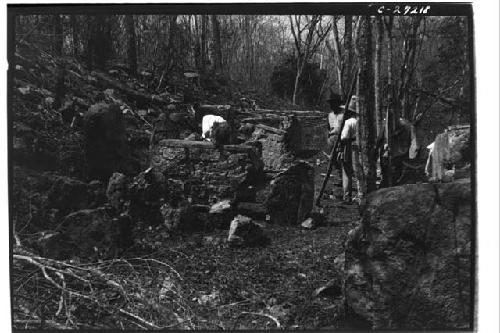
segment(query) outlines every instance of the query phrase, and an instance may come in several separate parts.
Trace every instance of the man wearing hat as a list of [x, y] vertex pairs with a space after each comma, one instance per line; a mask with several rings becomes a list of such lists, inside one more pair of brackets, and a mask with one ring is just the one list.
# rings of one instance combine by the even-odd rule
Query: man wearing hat
[[[339, 95], [331, 92], [329, 98], [326, 100], [329, 104], [331, 111], [328, 115], [328, 123], [329, 127], [328, 140], [328, 151], [330, 152], [335, 145], [340, 133], [344, 115], [343, 109], [339, 108], [342, 103], [342, 97]], [[342, 179], [342, 169], [340, 165], [336, 163], [335, 168], [339, 170], [340, 179]], [[333, 161], [337, 162], [336, 160]]]
[[329, 104], [331, 111], [328, 115], [329, 132], [328, 137], [328, 142], [330, 150], [333, 146], [340, 132], [344, 114], [342, 109], [340, 107], [342, 103], [342, 99], [340, 95], [331, 93], [327, 101]]
[[345, 119], [344, 126], [342, 129], [341, 136], [340, 149], [337, 158], [342, 167], [342, 175], [343, 197], [344, 203], [352, 203], [352, 176], [356, 173], [357, 177], [358, 193], [360, 190], [360, 180], [358, 174], [360, 170], [359, 159], [359, 148], [356, 142], [357, 122], [357, 118], [358, 114], [356, 108], [357, 96], [352, 96], [349, 106], [341, 105], [340, 108], [344, 110], [344, 115]]

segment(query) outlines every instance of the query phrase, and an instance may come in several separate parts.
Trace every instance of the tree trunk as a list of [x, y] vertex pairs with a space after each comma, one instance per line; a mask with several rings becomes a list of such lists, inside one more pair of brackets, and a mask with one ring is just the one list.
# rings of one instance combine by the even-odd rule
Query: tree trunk
[[175, 59], [177, 54], [177, 49], [178, 45], [176, 45], [177, 25], [177, 15], [173, 15], [170, 19], [171, 19], [169, 27], [168, 51], [168, 58], [166, 64], [166, 71], [170, 71], [171, 68], [175, 63], [177, 59]]
[[246, 75], [248, 75], [249, 81], [250, 82], [252, 83], [254, 81], [254, 77], [252, 59], [253, 61], [252, 54], [252, 40], [251, 21], [250, 23], [251, 18], [247, 15], [245, 15], [244, 18], [244, 22], [245, 44], [245, 59]]
[[303, 67], [299, 62], [301, 62], [301, 60], [299, 59], [297, 59], [297, 70], [294, 84], [294, 88], [292, 98], [292, 102], [295, 106], [296, 104], [296, 103], [298, 91], [300, 77], [302, 73]]
[[[460, 104], [458, 112], [459, 116], [457, 122], [458, 125], [461, 124], [461, 117], [465, 115], [465, 123], [470, 123], [471, 121], [470, 116], [474, 113], [466, 112], [466, 110], [469, 110], [469, 105], [470, 97], [468, 93], [470, 89], [465, 89], [471, 86], [469, 81], [470, 77], [469, 72], [469, 54], [470, 46], [468, 42], [464, 42], [462, 53], [462, 62], [464, 65], [462, 69], [462, 83], [460, 87], [459, 96]], [[465, 33], [465, 36], [467, 36], [467, 29], [469, 29], [468, 23], [466, 18], [459, 18], [460, 25]]]
[[195, 64], [198, 71], [201, 71], [202, 66], [200, 65], [202, 64], [201, 57], [201, 43], [199, 39], [198, 40], [198, 36], [200, 36], [199, 30], [198, 15], [194, 15], [194, 21], [195, 37], [194, 50]]
[[111, 46], [111, 27], [108, 18], [103, 15], [93, 15], [88, 17], [89, 22], [88, 27], [87, 59], [87, 65], [91, 71], [94, 65], [101, 70], [105, 69], [107, 60], [109, 59], [113, 50]]
[[53, 51], [55, 55], [60, 56], [62, 56], [64, 38], [63, 37], [63, 31], [62, 27], [61, 16], [59, 15], [54, 15], [53, 19], [54, 29]]
[[332, 25], [333, 37], [333, 44], [334, 46], [332, 50], [328, 42], [326, 44], [330, 51], [331, 56], [334, 60], [334, 66], [336, 71], [338, 84], [338, 91], [343, 97], [346, 93], [344, 88], [344, 84], [349, 84], [344, 80], [346, 80], [345, 73], [345, 69], [346, 61], [344, 57], [342, 57], [342, 53], [341, 49], [340, 40], [337, 24], [337, 19], [334, 15], [334, 20]]
[[206, 72], [207, 56], [207, 15], [202, 15], [201, 26], [201, 68], [202, 72]]
[[221, 46], [220, 27], [219, 22], [216, 15], [211, 15], [212, 27], [213, 37], [212, 52], [214, 61], [213, 68], [215, 72], [220, 73], [222, 72], [222, 53]]
[[388, 104], [386, 113], [385, 134], [386, 138], [386, 142], [388, 146], [389, 152], [387, 161], [387, 165], [384, 172], [383, 177], [385, 185], [389, 187], [393, 185], [392, 174], [392, 159], [391, 152], [393, 149], [393, 139], [392, 139], [395, 126], [394, 118], [394, 103], [393, 99], [394, 92], [394, 88], [392, 72], [393, 52], [392, 30], [394, 17], [390, 16], [385, 23], [387, 34], [388, 39], [387, 48], [388, 55], [387, 56], [387, 72], [388, 94]]
[[93, 40], [94, 36], [95, 24], [96, 21], [94, 16], [87, 16], [88, 22], [87, 34], [86, 43], [86, 48], [85, 52], [86, 58], [86, 64], [89, 71], [93, 69], [93, 59], [93, 47], [94, 43]]
[[404, 119], [411, 120], [411, 114], [412, 108], [409, 89], [413, 79], [413, 75], [417, 66], [416, 55], [418, 46], [417, 43], [417, 34], [422, 18], [420, 17], [412, 17], [409, 29], [410, 31], [406, 33], [404, 40], [404, 57], [401, 65], [400, 84], [398, 92], [398, 106], [400, 105], [401, 114]]
[[133, 15], [126, 15], [126, 25], [128, 45], [128, 52], [127, 50], [129, 68], [130, 74], [135, 76], [137, 73], [137, 62], [136, 43], [135, 28], [135, 24]]
[[341, 92], [345, 99], [347, 97], [348, 91], [345, 91], [349, 89], [352, 78], [353, 56], [352, 33], [352, 28], [353, 16], [348, 15], [343, 19], [345, 20], [344, 25], [344, 29], [345, 33], [344, 38], [344, 50], [346, 55], [345, 64], [345, 68], [343, 72], [343, 82], [342, 87], [344, 87], [344, 91]]
[[22, 16], [20, 15], [16, 15], [15, 18], [15, 31], [18, 32], [16, 31], [21, 31], [22, 27], [22, 22], [21, 20]]
[[[61, 15], [54, 15], [54, 38], [53, 51], [56, 56], [62, 56], [63, 52], [63, 47], [64, 39], [61, 19]], [[58, 68], [56, 72], [56, 84], [54, 88], [55, 93], [54, 108], [57, 109], [61, 106], [65, 95], [65, 83], [64, 72], [63, 68]]]
[[358, 93], [359, 103], [358, 138], [360, 153], [361, 166], [364, 183], [361, 187], [362, 191], [366, 190], [366, 193], [362, 193], [361, 198], [365, 194], [376, 190], [376, 169], [375, 128], [373, 125], [375, 121], [375, 116], [373, 82], [373, 69], [372, 34], [371, 19], [363, 16], [361, 24], [363, 24], [356, 49], [360, 65], [358, 73]]
[[383, 113], [382, 106], [381, 83], [381, 72], [382, 52], [384, 33], [382, 18], [380, 17], [376, 17], [377, 29], [377, 37], [375, 47], [375, 54], [374, 77], [374, 86], [376, 118], [376, 132], [378, 137], [382, 133], [383, 129]]
[[73, 55], [74, 57], [78, 56], [79, 52], [78, 53], [79, 47], [78, 31], [77, 24], [77, 17], [74, 15], [70, 15], [70, 22], [72, 33], [72, 39]]

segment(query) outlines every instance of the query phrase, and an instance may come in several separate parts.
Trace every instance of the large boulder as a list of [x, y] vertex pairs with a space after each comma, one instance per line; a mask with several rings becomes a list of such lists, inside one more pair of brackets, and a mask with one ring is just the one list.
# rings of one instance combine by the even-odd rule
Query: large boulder
[[452, 129], [448, 131], [449, 149], [449, 157], [446, 162], [450, 164], [455, 164], [456, 168], [462, 168], [466, 163], [471, 163], [473, 159], [471, 143], [470, 136], [470, 127], [466, 127], [462, 128]]
[[45, 239], [41, 246], [41, 250], [42, 254], [50, 257], [61, 259], [67, 259], [73, 257], [78, 257], [88, 259], [112, 258], [128, 247], [133, 244], [132, 235], [132, 221], [127, 215], [115, 216], [111, 215], [106, 208], [100, 207], [96, 209], [85, 209], [72, 213], [65, 217], [55, 232]]
[[470, 180], [463, 179], [454, 183], [407, 185], [380, 190], [369, 195], [361, 226], [349, 231], [345, 254], [345, 292], [348, 309], [367, 321], [375, 329], [419, 329], [440, 330], [471, 329], [473, 295], [471, 289], [472, 282], [471, 221], [472, 198]]
[[435, 140], [434, 145], [428, 165], [432, 171], [431, 174], [434, 180], [447, 182], [453, 179], [460, 179], [470, 177], [470, 165], [473, 159], [470, 135], [470, 126], [463, 126], [461, 127], [452, 127], [448, 129], [443, 133], [437, 135]]
[[271, 219], [271, 222], [275, 222], [279, 224], [296, 225], [304, 221], [312, 209], [314, 197], [314, 170], [312, 166], [306, 162], [299, 161], [286, 170], [278, 175], [271, 183], [271, 190], [265, 202], [266, 207]]
[[161, 214], [163, 218], [164, 224], [167, 230], [172, 233], [188, 233], [200, 230], [204, 227], [200, 224], [196, 218], [196, 215], [189, 203], [185, 202], [181, 202], [175, 207], [167, 203], [163, 204], [160, 208]]
[[111, 206], [117, 210], [121, 209], [125, 203], [127, 198], [127, 192], [128, 180], [126, 176], [120, 173], [114, 173], [109, 180], [107, 189], [106, 194], [108, 201]]
[[213, 228], [224, 229], [228, 228], [234, 215], [234, 209], [230, 200], [226, 199], [218, 202], [210, 206], [208, 217], [208, 223], [207, 227], [210, 229]]
[[270, 240], [265, 234], [263, 228], [260, 224], [253, 222], [251, 218], [241, 215], [237, 215], [232, 221], [230, 227], [227, 240], [228, 244], [232, 247], [249, 246], [260, 246], [267, 245]]
[[84, 149], [88, 172], [89, 179], [96, 179], [105, 181], [109, 179], [113, 172], [131, 173], [137, 170], [132, 170], [130, 159], [130, 155], [122, 113], [118, 105], [102, 103], [98, 103], [91, 106], [88, 111], [84, 116], [84, 125], [83, 129], [84, 141]]
[[236, 209], [238, 213], [247, 216], [251, 217], [252, 219], [259, 220], [265, 220], [267, 213], [266, 209], [262, 203], [250, 202], [238, 202], [237, 205]]
[[[174, 179], [169, 179], [159, 182], [152, 168], [149, 168], [136, 176], [128, 183], [125, 196], [126, 200], [122, 207], [139, 225], [146, 226], [157, 226], [163, 223], [171, 230], [177, 229], [178, 222], [170, 222], [170, 220], [175, 221], [175, 219], [171, 219], [173, 212], [186, 202], [185, 195], [185, 186], [184, 182]], [[121, 193], [116, 198], [121, 198]]]

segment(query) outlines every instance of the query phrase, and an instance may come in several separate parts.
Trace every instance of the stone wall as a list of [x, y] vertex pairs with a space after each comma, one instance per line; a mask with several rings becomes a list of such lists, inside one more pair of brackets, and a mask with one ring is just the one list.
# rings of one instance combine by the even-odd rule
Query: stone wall
[[300, 138], [300, 128], [297, 118], [293, 116], [281, 116], [277, 117], [269, 117], [260, 121], [257, 125], [253, 136], [256, 140], [260, 141], [262, 146], [262, 158], [266, 169], [275, 171], [285, 169], [291, 165], [295, 157]]
[[265, 166], [267, 170], [283, 170], [289, 167], [296, 157], [306, 156], [324, 149], [327, 141], [327, 117], [316, 111], [277, 111], [274, 113], [265, 114], [255, 118], [243, 119], [243, 123], [249, 121], [257, 124], [253, 137], [262, 142], [262, 155]]
[[317, 152], [324, 149], [326, 145], [327, 139], [328, 129], [327, 116], [310, 115], [298, 117], [299, 126], [300, 130], [300, 139], [297, 145], [296, 150], [296, 154], [306, 154], [309, 152]]
[[294, 158], [293, 150], [292, 152], [287, 141], [286, 131], [266, 128], [259, 125], [254, 133], [262, 145], [262, 157], [264, 165], [267, 170], [279, 170], [284, 169], [291, 164]]
[[263, 166], [260, 149], [254, 146], [246, 145], [227, 145], [220, 149], [216, 149], [214, 145], [209, 142], [167, 139], [161, 141], [152, 149], [151, 164], [156, 179], [161, 182], [180, 181], [183, 185], [183, 193], [193, 204], [209, 204], [223, 199], [244, 200], [246, 195], [252, 195], [248, 188], [256, 178], [260, 176]]
[[269, 214], [272, 223], [291, 225], [296, 225], [302, 223], [310, 213], [313, 207], [314, 195], [314, 168], [307, 162], [300, 161], [294, 163], [291, 167], [277, 175], [271, 182], [271, 190], [265, 202], [266, 209]]
[[423, 184], [407, 185], [384, 189], [373, 193], [368, 196], [362, 224], [349, 232], [345, 255], [345, 289], [346, 303], [351, 311], [363, 318], [375, 329], [450, 330], [471, 329], [472, 307], [473, 294], [471, 287], [474, 278], [471, 261], [474, 254], [474, 249], [471, 244], [472, 236], [472, 200], [470, 179], [464, 179], [453, 183], [439, 184]]

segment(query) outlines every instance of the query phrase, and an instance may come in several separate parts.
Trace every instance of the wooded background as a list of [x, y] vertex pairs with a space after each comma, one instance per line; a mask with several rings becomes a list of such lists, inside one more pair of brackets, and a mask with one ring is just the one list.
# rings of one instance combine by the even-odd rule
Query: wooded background
[[121, 63], [133, 73], [150, 73], [158, 91], [167, 85], [167, 79], [187, 71], [196, 71], [202, 73], [214, 72], [248, 87], [264, 91], [271, 89], [278, 95], [302, 105], [316, 106], [331, 86], [345, 94], [351, 77], [358, 37], [370, 32], [371, 50], [377, 109], [387, 102], [388, 86], [392, 85], [402, 113], [408, 120], [436, 104], [464, 106], [469, 99], [467, 18], [463, 17], [406, 17], [402, 16], [369, 18], [370, 25], [363, 26], [359, 16], [297, 15], [283, 16], [249, 15], [18, 15], [16, 19], [16, 40], [31, 41], [49, 52], [81, 58], [90, 67], [104, 69], [111, 63]]
[[[359, 16], [295, 15], [269, 16], [265, 15], [20, 15], [16, 17], [16, 41], [35, 44], [45, 51], [64, 56], [72, 56], [82, 61], [90, 69], [107, 70], [114, 66], [120, 67], [147, 82], [149, 90], [157, 94], [183, 86], [184, 72], [197, 72], [201, 78], [201, 86], [208, 85], [210, 81], [217, 80], [239, 94], [245, 91], [282, 98], [286, 102], [305, 108], [328, 109], [324, 102], [332, 90], [345, 97], [354, 78], [358, 79], [356, 94], [362, 96], [360, 136], [374, 144], [376, 137], [384, 134], [391, 146], [391, 135], [398, 127], [397, 119], [402, 118], [411, 124], [414, 138], [413, 145], [419, 148], [433, 141], [435, 135], [450, 125], [470, 122], [471, 107], [469, 61], [468, 23], [466, 17], [382, 16], [375, 17]], [[374, 154], [371, 147], [365, 154]]]

